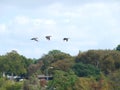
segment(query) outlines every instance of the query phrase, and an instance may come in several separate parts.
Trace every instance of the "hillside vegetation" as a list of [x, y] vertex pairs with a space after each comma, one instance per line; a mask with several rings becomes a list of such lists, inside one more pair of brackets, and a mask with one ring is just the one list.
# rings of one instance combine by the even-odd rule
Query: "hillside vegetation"
[[[12, 51], [0, 56], [0, 90], [120, 90], [120, 63], [120, 51], [119, 46], [120, 48], [119, 44], [118, 47], [114, 50], [89, 50], [84, 52], [80, 52], [75, 56], [71, 56], [70, 54], [62, 52], [59, 50], [53, 50], [48, 52], [48, 54], [43, 55], [41, 58], [37, 59], [31, 59], [27, 58], [24, 56], [17, 53], [17, 51]], [[6, 75], [13, 75], [20, 76], [25, 79], [21, 82], [17, 82], [16, 80], [9, 80]], [[46, 75], [53, 76], [53, 79], [49, 80], [46, 83], [46, 79], [44, 82], [38, 79], [37, 75]], [[3, 74], [5, 74], [4, 78]]]

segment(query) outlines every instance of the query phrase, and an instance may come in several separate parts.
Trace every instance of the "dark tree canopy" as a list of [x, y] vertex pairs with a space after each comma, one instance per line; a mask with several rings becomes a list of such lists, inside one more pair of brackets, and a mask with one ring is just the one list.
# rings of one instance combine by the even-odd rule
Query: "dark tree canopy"
[[120, 51], [120, 43], [116, 48], [116, 50]]
[[77, 76], [81, 77], [92, 76], [96, 76], [100, 74], [100, 70], [92, 65], [90, 64], [76, 63], [73, 67], [73, 71], [75, 72]]

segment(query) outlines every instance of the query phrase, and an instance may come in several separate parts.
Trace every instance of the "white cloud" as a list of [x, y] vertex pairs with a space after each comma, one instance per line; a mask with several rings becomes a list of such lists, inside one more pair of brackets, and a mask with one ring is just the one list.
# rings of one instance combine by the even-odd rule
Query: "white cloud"
[[[2, 18], [1, 23], [6, 23], [4, 24], [0, 24], [0, 33], [5, 32], [2, 36], [7, 36], [6, 37], [5, 40], [0, 38], [2, 42], [1, 47], [4, 48], [8, 48], [8, 50], [12, 48], [14, 48], [23, 54], [28, 56], [29, 57], [36, 57], [36, 55], [39, 59], [40, 54], [46, 53], [48, 51], [54, 49], [59, 49], [63, 51], [67, 51], [69, 53], [77, 52], [80, 50], [86, 50], [92, 48], [100, 48], [104, 46], [105, 48], [109, 43], [109, 46], [117, 43], [120, 42], [119, 38], [120, 28], [119, 24], [120, 22], [119, 13], [120, 15], [120, 2], [98, 2], [80, 2], [82, 3], [75, 2], [74, 1], [74, 5], [67, 3], [63, 1], [55, 2], [48, 3], [43, 5], [40, 5], [33, 7], [35, 5], [35, 1], [33, 6], [32, 4], [32, 0], [28, 6], [31, 8], [27, 8], [27, 6], [24, 6], [24, 9], [20, 4], [17, 8], [17, 5], [13, 4], [11, 5], [13, 5], [11, 9], [5, 9], [3, 10], [7, 10], [1, 14], [8, 18]], [[32, 37], [38, 37], [40, 41], [38, 42], [33, 42], [29, 39]], [[52, 35], [51, 40], [50, 42], [45, 39], [45, 35]], [[63, 37], [69, 37], [71, 41], [67, 42], [63, 42]], [[6, 34], [6, 30], [10, 32], [7, 35]], [[9, 43], [11, 45], [6, 45]], [[13, 13], [8, 13], [11, 12]]]
[[33, 25], [38, 26], [43, 23], [43, 20], [41, 19], [32, 19]]
[[56, 24], [55, 20], [51, 19], [47, 19], [37, 18], [30, 18], [27, 16], [16, 16], [14, 20], [15, 22], [16, 23], [21, 25], [22, 23], [22, 25], [27, 24], [32, 24], [36, 26], [40, 25], [41, 24], [51, 25], [55, 25]]
[[70, 23], [72, 21], [69, 19], [64, 19], [63, 22], [66, 23]]
[[44, 23], [50, 25], [55, 25], [57, 23], [53, 20], [45, 20]]
[[24, 16], [16, 16], [15, 19], [15, 23], [22, 24], [23, 25], [31, 23], [30, 22], [29, 18]]
[[83, 3], [85, 4], [70, 7], [66, 6], [61, 3], [55, 3], [48, 6], [47, 9], [46, 8], [48, 14], [51, 15], [55, 16], [56, 17], [61, 17], [70, 18], [75, 19], [73, 18], [87, 19], [93, 17], [109, 17], [109, 15], [113, 14], [114, 11], [118, 11], [119, 10], [120, 12], [120, 2], [113, 2], [115, 3], [111, 2], [107, 3], [109, 2], [92, 2], [90, 3]]
[[[61, 12], [63, 12], [65, 8], [64, 7], [62, 4], [63, 3], [54, 3], [52, 4], [51, 4], [46, 7], [45, 7], [48, 13], [55, 16], [59, 16]], [[64, 9], [63, 10], [63, 8], [64, 8]]]
[[0, 33], [1, 33], [5, 32], [7, 28], [5, 24], [0, 24]]

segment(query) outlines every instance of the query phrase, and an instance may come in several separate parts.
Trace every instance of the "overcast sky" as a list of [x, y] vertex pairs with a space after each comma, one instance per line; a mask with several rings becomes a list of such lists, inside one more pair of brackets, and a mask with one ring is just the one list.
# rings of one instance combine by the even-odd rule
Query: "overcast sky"
[[[71, 55], [77, 55], [79, 51], [86, 51], [92, 49], [114, 49], [119, 43], [120, 45], [120, 0], [0, 0], [0, 55], [3, 55], [10, 51], [15, 50], [20, 54], [25, 56], [29, 58], [40, 58], [43, 54], [47, 54], [49, 51], [57, 49], [57, 50], [61, 50], [63, 52], [68, 53]], [[39, 42], [37, 42], [30, 40], [33, 37], [37, 37], [39, 38]], [[47, 35], [51, 35], [51, 41], [46, 40], [45, 37]], [[68, 42], [64, 42], [63, 39], [64, 37], [68, 37], [70, 38]]]

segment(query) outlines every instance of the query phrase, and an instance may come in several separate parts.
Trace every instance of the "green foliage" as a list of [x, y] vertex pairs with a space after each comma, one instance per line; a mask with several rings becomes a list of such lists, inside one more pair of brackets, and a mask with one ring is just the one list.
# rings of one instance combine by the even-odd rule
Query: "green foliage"
[[40, 87], [41, 89], [39, 80], [36, 75], [32, 75], [34, 76], [29, 77], [29, 79], [24, 81], [23, 88], [23, 90], [41, 90]]
[[103, 57], [103, 60], [101, 62], [101, 69], [104, 73], [108, 74], [115, 71], [115, 70], [120, 69], [120, 52], [118, 51], [116, 51], [112, 50], [114, 51], [109, 51], [109, 53]]
[[63, 60], [63, 59], [71, 57], [70, 55], [60, 51], [61, 50], [51, 50], [53, 51], [49, 51], [48, 55], [52, 55], [54, 57], [54, 61], [53, 62], [57, 60]]
[[14, 50], [10, 52], [5, 55], [1, 56], [0, 57], [0, 72], [3, 72], [12, 74], [12, 73], [16, 75], [20, 75], [28, 73], [27, 72], [27, 68], [32, 62], [32, 60], [30, 59], [25, 58], [24, 56], [20, 55], [15, 51]]
[[76, 63], [73, 67], [74, 72], [80, 77], [93, 76], [101, 75], [100, 74], [100, 70], [92, 65], [88, 64], [78, 63]]
[[109, 55], [104, 57], [101, 67], [102, 65], [102, 69], [100, 70], [103, 70], [105, 74], [111, 73], [110, 72], [115, 70], [115, 66], [114, 62], [115, 62], [112, 56]]
[[75, 83], [75, 90], [96, 90], [92, 88], [92, 84], [97, 82], [94, 80], [96, 79], [92, 78], [80, 77], [80, 79], [79, 77]]
[[120, 70], [118, 70], [114, 72], [108, 75], [108, 76], [110, 80], [110, 86], [113, 86], [110, 88], [113, 88], [113, 90], [120, 90]]
[[58, 60], [63, 60], [63, 59], [71, 57], [69, 54], [64, 53], [59, 50], [51, 50], [53, 51], [49, 51], [48, 54], [47, 54], [43, 56], [41, 56], [43, 57], [38, 60], [42, 60], [45, 65], [47, 66], [54, 62]]
[[59, 60], [63, 60], [68, 58], [72, 58], [70, 55], [60, 51], [61, 50], [51, 50], [53, 51], [49, 51], [48, 54], [44, 55], [43, 57], [38, 60], [43, 62], [42, 71], [45, 71], [48, 67], [52, 66], [50, 65], [58, 61]]
[[[74, 88], [74, 84], [77, 79], [77, 77], [74, 73], [73, 71], [66, 72], [58, 70], [56, 70], [55, 73], [54, 78], [51, 82], [48, 87], [49, 89], [49, 90], [53, 88], [56, 88], [56, 90], [68, 90], [69, 87]], [[74, 90], [74, 89], [73, 88], [73, 90]]]
[[59, 60], [51, 64], [54, 68], [54, 69], [63, 70], [61, 71], [66, 71], [66, 72], [70, 70], [74, 63], [74, 62], [73, 58], [65, 58], [67, 59]]
[[7, 80], [4, 78], [0, 78], [0, 90], [21, 90], [23, 85], [23, 82], [16, 82], [8, 80]]
[[117, 51], [120, 51], [120, 43], [116, 48]]
[[18, 82], [20, 83], [16, 83], [12, 85], [8, 86], [6, 86], [6, 90], [21, 90], [22, 88], [22, 83]]
[[100, 59], [101, 61], [102, 57], [101, 51], [102, 52], [101, 50], [95, 51], [97, 50], [89, 50], [89, 51], [78, 54], [78, 55], [75, 60], [77, 61], [75, 62], [81, 62], [87, 64], [91, 64], [97, 67], [99, 67]]
[[28, 76], [31, 76], [35, 74], [35, 73], [39, 73], [41, 68], [43, 64], [42, 62], [38, 62], [37, 64], [31, 64], [28, 68]]
[[95, 66], [96, 67], [97, 67], [102, 71], [107, 74], [108, 74], [113, 71], [120, 68], [120, 52], [119, 51], [111, 50], [89, 50], [89, 51], [81, 53], [79, 53], [75, 60], [77, 62], [75, 63], [81, 62], [85, 64], [91, 64]]
[[[44, 88], [40, 86], [40, 83], [37, 77], [38, 73], [46, 74], [45, 73], [47, 72], [44, 71], [48, 70], [48, 75], [49, 73], [53, 75], [53, 80], [49, 81], [48, 82], [47, 87], [48, 85], [48, 90], [54, 90], [52, 89], [61, 90], [95, 90], [95, 87], [99, 88], [99, 90], [118, 90], [120, 89], [119, 84], [120, 86], [119, 80], [120, 82], [120, 55], [119, 48], [120, 46], [118, 44], [118, 48], [117, 46], [116, 50], [89, 50], [85, 52], [80, 52], [77, 56], [73, 57], [68, 54], [65, 53], [60, 51], [61, 50], [54, 50], [47, 52], [49, 53], [45, 55], [38, 60], [33, 62], [33, 59], [27, 59], [27, 58], [23, 56], [18, 54], [16, 51], [12, 51], [8, 53], [5, 55], [0, 56], [0, 77], [2, 77], [2, 73], [4, 72], [8, 74], [9, 72], [10, 74], [12, 73], [16, 75], [22, 75], [26, 74], [29, 76], [28, 79], [23, 82], [16, 82], [8, 80], [7, 80], [4, 78], [0, 78], [0, 90], [40, 90]], [[55, 68], [47, 70], [49, 69], [48, 68], [52, 66], [53, 67]], [[107, 80], [106, 78], [107, 76]]]

